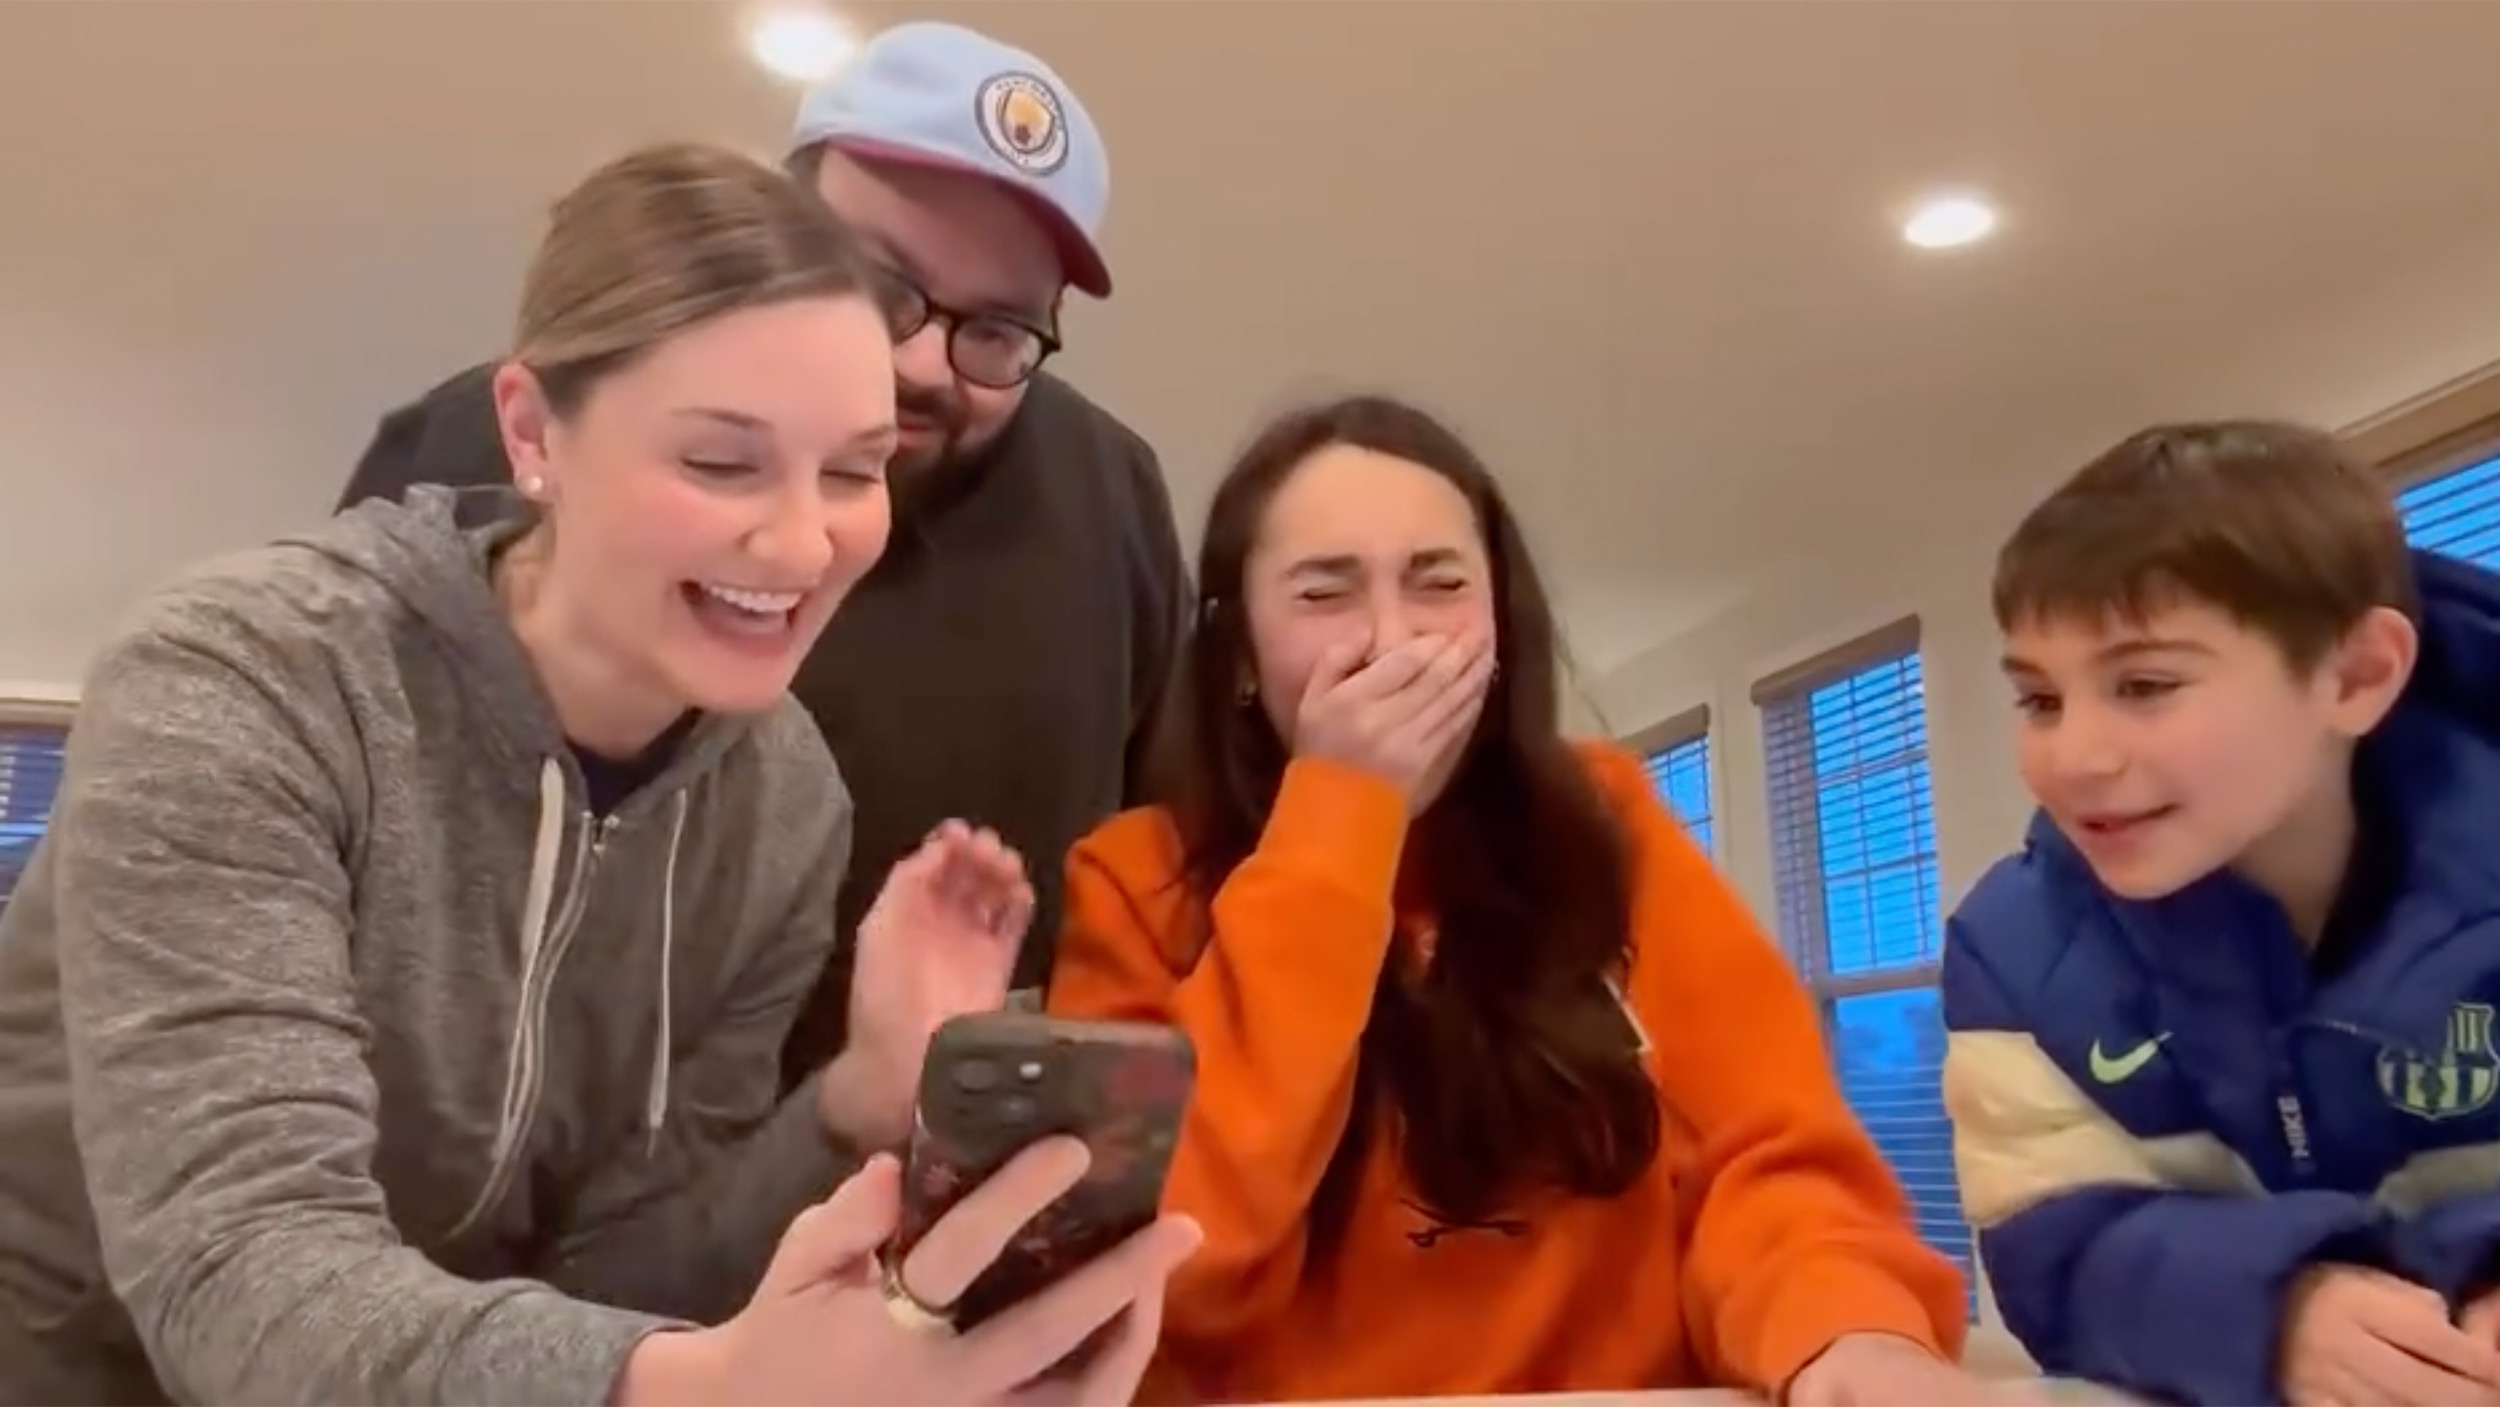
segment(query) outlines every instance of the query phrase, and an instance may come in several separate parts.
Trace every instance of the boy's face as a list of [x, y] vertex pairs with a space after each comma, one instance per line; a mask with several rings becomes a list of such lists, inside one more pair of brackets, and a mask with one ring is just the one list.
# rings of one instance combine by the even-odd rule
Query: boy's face
[[2004, 667], [2017, 693], [2019, 768], [2031, 793], [2111, 891], [2134, 900], [2168, 895], [2225, 866], [2248, 866], [2340, 789], [2332, 786], [2354, 740], [2376, 725], [2401, 689], [2412, 663], [2413, 629], [2398, 612], [2375, 611], [2305, 677], [2295, 672], [2276, 643], [2211, 605], [2189, 601], [2149, 611], [2139, 620], [2113, 615], [2102, 622], [2034, 617], [2008, 633]]

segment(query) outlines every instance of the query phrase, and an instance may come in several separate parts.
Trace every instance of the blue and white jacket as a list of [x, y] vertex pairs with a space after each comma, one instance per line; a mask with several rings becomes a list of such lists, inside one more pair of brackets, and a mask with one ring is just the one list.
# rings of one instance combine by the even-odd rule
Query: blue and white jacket
[[1963, 1199], [2005, 1321], [2045, 1369], [2175, 1399], [2224, 1405], [2282, 1401], [2274, 1367], [2289, 1280], [2322, 1258], [2379, 1266], [2459, 1301], [2500, 1281], [2500, 667], [2500, 575], [2417, 553], [2424, 612], [2422, 660], [2402, 699], [2360, 749], [2356, 780], [2387, 903], [2320, 978], [2277, 904], [2226, 872], [2151, 903], [2114, 898], [2046, 819], [2034, 820], [2025, 849], [1988, 872], [1950, 920], [1941, 982], [1949, 1042], [1944, 1084]]

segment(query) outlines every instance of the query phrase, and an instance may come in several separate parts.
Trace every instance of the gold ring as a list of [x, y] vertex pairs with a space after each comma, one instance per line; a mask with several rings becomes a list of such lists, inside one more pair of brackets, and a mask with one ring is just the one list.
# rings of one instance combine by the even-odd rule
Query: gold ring
[[883, 1262], [882, 1297], [889, 1313], [901, 1326], [916, 1332], [952, 1332], [953, 1324], [946, 1312], [928, 1304], [912, 1292], [904, 1279], [898, 1260], [881, 1258]]

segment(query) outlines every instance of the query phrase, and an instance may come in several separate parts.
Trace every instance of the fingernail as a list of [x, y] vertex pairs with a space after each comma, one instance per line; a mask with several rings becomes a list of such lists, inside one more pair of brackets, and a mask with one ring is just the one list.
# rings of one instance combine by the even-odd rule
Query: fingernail
[[1195, 1218], [1179, 1214], [1171, 1219], [1178, 1224], [1179, 1233], [1175, 1235], [1174, 1263], [1183, 1262], [1203, 1246], [1205, 1237], [1203, 1227]]

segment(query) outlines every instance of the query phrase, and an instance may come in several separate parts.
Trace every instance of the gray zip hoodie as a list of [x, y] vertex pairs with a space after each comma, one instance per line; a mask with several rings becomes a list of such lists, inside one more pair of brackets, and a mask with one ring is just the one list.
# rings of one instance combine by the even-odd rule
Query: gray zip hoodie
[[805, 712], [787, 702], [762, 720], [704, 719], [661, 775], [605, 818], [586, 814], [584, 780], [489, 582], [487, 560], [515, 522], [461, 530], [450, 492], [420, 489], [407, 507], [374, 501], [307, 535], [212, 565], [154, 598], [95, 664], [75, 723], [61, 804], [0, 925], [0, 1401], [604, 1403], [632, 1345], [663, 1322], [726, 1318], [752, 1289], [788, 1221], [855, 1165], [822, 1131], [812, 1083], [777, 1102], [779, 1046], [828, 956], [852, 810], [831, 757]]

